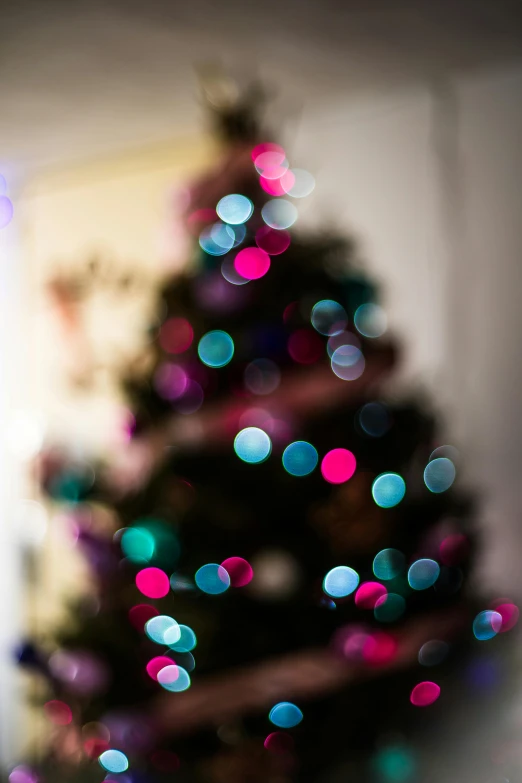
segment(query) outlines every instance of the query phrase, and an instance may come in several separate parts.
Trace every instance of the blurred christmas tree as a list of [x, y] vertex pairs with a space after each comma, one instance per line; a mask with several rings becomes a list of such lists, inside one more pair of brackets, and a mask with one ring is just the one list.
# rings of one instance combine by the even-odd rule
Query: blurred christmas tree
[[[454, 490], [456, 451], [439, 443], [431, 413], [417, 402], [385, 400], [382, 385], [395, 365], [397, 349], [386, 337], [386, 318], [372, 283], [361, 274], [354, 244], [336, 236], [300, 237], [289, 230], [297, 219], [297, 202], [314, 188], [312, 175], [290, 167], [283, 148], [261, 137], [256, 117], [258, 96], [254, 93], [219, 107], [215, 118], [227, 145], [219, 167], [191, 188], [185, 215], [186, 230], [194, 235], [194, 254], [185, 272], [166, 284], [158, 303], [161, 325], [155, 334], [153, 367], [124, 381], [135, 419], [126, 455], [134, 473], [101, 468], [95, 473], [50, 455], [43, 464], [48, 495], [66, 504], [96, 578], [96, 596], [75, 607], [50, 659], [27, 644], [21, 662], [45, 669], [53, 696], [44, 707], [57, 732], [48, 761], [49, 780], [188, 781], [243, 783], [352, 779], [402, 783], [420, 779], [413, 732], [444, 716], [445, 688], [463, 637], [470, 637], [470, 610], [465, 591], [473, 548], [469, 530], [469, 503]], [[476, 636], [497, 633], [508, 609], [486, 613]], [[115, 520], [110, 534], [98, 531], [97, 516]]]

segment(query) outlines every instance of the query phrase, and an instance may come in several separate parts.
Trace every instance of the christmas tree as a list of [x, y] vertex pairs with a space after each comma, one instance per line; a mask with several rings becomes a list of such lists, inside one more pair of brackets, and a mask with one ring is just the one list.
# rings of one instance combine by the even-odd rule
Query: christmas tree
[[[304, 170], [291, 168], [282, 147], [263, 138], [256, 117], [257, 101], [249, 95], [216, 112], [217, 126], [226, 143], [220, 166], [190, 188], [184, 226], [195, 237], [193, 258], [160, 292], [152, 366], [123, 380], [134, 416], [129, 454], [147, 454], [133, 482], [118, 480], [110, 466], [100, 466], [95, 476], [52, 454], [43, 461], [44, 484], [49, 496], [67, 505], [96, 579], [96, 596], [75, 606], [51, 656], [26, 644], [21, 651], [21, 662], [45, 670], [51, 696], [43, 708], [56, 729], [47, 764], [52, 780], [241, 782], [347, 780], [407, 783], [422, 778], [422, 766], [414, 751], [416, 733], [443, 719], [448, 685], [472, 630], [473, 610], [466, 589], [473, 551], [470, 504], [455, 487], [456, 450], [439, 442], [434, 417], [425, 401], [387, 398], [384, 386], [397, 361], [398, 347], [387, 337], [386, 318], [373, 283], [363, 275], [354, 242], [335, 235], [305, 236], [290, 230], [297, 219], [299, 199], [311, 193], [314, 178]], [[488, 638], [511, 625], [508, 604], [479, 614], [473, 626], [477, 638]], [[101, 510], [115, 521], [111, 534], [97, 532], [93, 521]]]

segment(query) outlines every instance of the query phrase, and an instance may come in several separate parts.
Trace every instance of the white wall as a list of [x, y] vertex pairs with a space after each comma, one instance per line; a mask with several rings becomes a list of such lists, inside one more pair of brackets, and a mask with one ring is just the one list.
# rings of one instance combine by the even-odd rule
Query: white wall
[[353, 229], [360, 238], [369, 269], [383, 284], [383, 300], [389, 315], [391, 327], [402, 339], [405, 353], [401, 376], [408, 382], [429, 388], [436, 407], [443, 411], [449, 440], [463, 448], [465, 481], [475, 487], [481, 499], [485, 538], [483, 560], [479, 573], [481, 584], [516, 594], [522, 592], [522, 571], [518, 565], [522, 550], [522, 502], [516, 481], [522, 468], [521, 352], [519, 346], [522, 329], [522, 157], [519, 150], [522, 137], [522, 67], [513, 70], [460, 79], [456, 84], [457, 113], [428, 88], [355, 102], [338, 100], [307, 109], [299, 136], [291, 152], [293, 161], [318, 173], [315, 196], [303, 210], [303, 221], [316, 226]]

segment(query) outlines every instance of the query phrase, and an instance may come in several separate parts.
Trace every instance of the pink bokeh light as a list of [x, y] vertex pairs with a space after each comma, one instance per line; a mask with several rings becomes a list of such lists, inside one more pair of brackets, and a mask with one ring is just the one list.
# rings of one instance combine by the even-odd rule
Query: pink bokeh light
[[361, 584], [355, 594], [355, 603], [359, 608], [366, 609], [374, 609], [378, 601], [386, 596], [388, 592], [385, 586], [377, 582], [370, 581]]
[[415, 686], [411, 692], [410, 697], [411, 703], [415, 706], [424, 707], [433, 704], [439, 697], [441, 688], [436, 683], [429, 681], [423, 681]]
[[230, 583], [232, 587], [242, 587], [248, 584], [253, 579], [253, 570], [250, 564], [245, 559], [236, 556], [225, 559], [220, 565], [228, 572], [230, 579]]
[[153, 567], [149, 567], [139, 571], [136, 577], [136, 586], [141, 593], [149, 598], [156, 599], [161, 598], [168, 594], [169, 590], [169, 580], [167, 574], [159, 568]]
[[253, 148], [251, 152], [251, 159], [255, 162], [259, 156], [267, 152], [274, 152], [279, 153], [281, 160], [284, 160], [286, 154], [283, 148], [279, 144], [272, 142], [264, 142], [260, 143]]
[[289, 354], [294, 361], [300, 364], [313, 364], [320, 358], [324, 351], [324, 345], [321, 339], [317, 333], [307, 328], [303, 328], [297, 330], [290, 335], [287, 346]]
[[128, 616], [131, 623], [137, 630], [144, 632], [145, 623], [153, 617], [159, 615], [158, 610], [153, 606], [146, 604], [139, 604], [132, 607], [129, 611]]
[[397, 642], [395, 638], [389, 634], [383, 631], [375, 631], [368, 635], [363, 648], [363, 659], [369, 665], [378, 667], [385, 666], [390, 663], [395, 659], [397, 652]]
[[289, 247], [291, 239], [289, 231], [283, 230], [277, 230], [267, 226], [262, 226], [256, 231], [255, 240], [259, 248], [270, 255], [278, 255], [282, 253]]
[[266, 738], [264, 742], [264, 747], [268, 750], [273, 753], [285, 755], [293, 751], [294, 747], [294, 740], [289, 734], [282, 732], [271, 732]]
[[174, 664], [174, 660], [166, 656], [156, 656], [147, 663], [146, 668], [147, 673], [153, 680], [157, 681], [157, 678], [160, 671], [167, 666], [171, 666]]
[[182, 353], [188, 349], [192, 343], [194, 335], [193, 329], [190, 323], [184, 318], [179, 317], [170, 318], [161, 326], [160, 330], [159, 341], [162, 348], [167, 352], [171, 354], [178, 354]]
[[337, 448], [328, 452], [324, 457], [321, 463], [321, 472], [326, 481], [333, 484], [337, 484], [344, 483], [352, 477], [356, 469], [356, 459], [352, 452], [343, 448]]
[[69, 706], [65, 702], [57, 700], [52, 700], [44, 703], [44, 710], [47, 718], [56, 725], [60, 725], [62, 726], [70, 724], [72, 721], [72, 712]]
[[268, 271], [270, 267], [270, 257], [266, 252], [258, 247], [248, 247], [240, 251], [236, 256], [234, 262], [234, 267], [238, 273], [244, 278], [251, 280], [258, 279], [264, 276]]

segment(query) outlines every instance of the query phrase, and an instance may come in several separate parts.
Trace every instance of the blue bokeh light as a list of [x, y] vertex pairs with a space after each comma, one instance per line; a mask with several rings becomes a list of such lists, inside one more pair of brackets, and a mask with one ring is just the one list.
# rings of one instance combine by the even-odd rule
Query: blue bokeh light
[[191, 683], [190, 677], [187, 671], [179, 665], [173, 664], [173, 665], [164, 667], [157, 675], [157, 682], [166, 690], [173, 692], [181, 692], [186, 690], [190, 687]]
[[238, 457], [245, 462], [252, 464], [258, 464], [266, 460], [270, 455], [272, 446], [270, 438], [262, 429], [255, 427], [247, 427], [238, 433], [234, 441], [234, 449]]
[[333, 336], [343, 332], [347, 324], [348, 318], [345, 310], [337, 301], [327, 299], [317, 302], [312, 309], [311, 316], [311, 322], [314, 328], [321, 334], [327, 336]]
[[372, 488], [372, 495], [377, 505], [383, 508], [390, 508], [396, 506], [404, 497], [406, 490], [406, 485], [404, 479], [397, 473], [390, 472], [384, 473], [377, 477], [373, 483]]
[[449, 489], [455, 480], [456, 472], [455, 466], [449, 458], [443, 457], [438, 457], [429, 462], [424, 471], [424, 480], [427, 487], [432, 493], [441, 493]]
[[129, 766], [129, 763], [126, 755], [121, 751], [114, 749], [110, 749], [103, 752], [99, 757], [98, 761], [103, 768], [109, 772], [116, 773], [121, 773], [127, 770]]
[[380, 551], [375, 557], [373, 563], [373, 572], [376, 578], [384, 581], [393, 579], [401, 574], [404, 568], [406, 562], [404, 554], [397, 549], [387, 548]]
[[488, 640], [496, 636], [502, 627], [502, 616], [499, 612], [492, 610], [486, 610], [479, 613], [475, 618], [473, 622], [473, 632], [476, 638], [481, 641]]
[[358, 416], [360, 426], [366, 434], [372, 437], [381, 437], [387, 432], [390, 426], [390, 417], [387, 408], [379, 402], [369, 402], [360, 409]]
[[299, 724], [303, 718], [303, 713], [297, 706], [289, 702], [282, 702], [275, 705], [269, 712], [269, 720], [275, 725], [281, 728], [292, 728]]
[[428, 558], [422, 558], [415, 561], [410, 567], [408, 571], [408, 583], [412, 589], [419, 591], [427, 589], [434, 585], [438, 578], [440, 573], [440, 565], [435, 561]]
[[385, 312], [379, 305], [371, 303], [366, 303], [360, 305], [355, 312], [354, 317], [354, 325], [359, 333], [368, 338], [375, 338], [379, 337], [386, 331], [387, 325], [387, 318]]
[[262, 217], [265, 223], [272, 228], [280, 230], [288, 228], [294, 224], [298, 216], [297, 208], [290, 202], [284, 199], [278, 198], [266, 202], [261, 211]]
[[195, 577], [196, 584], [202, 592], [212, 595], [220, 594], [226, 591], [230, 585], [230, 577], [226, 570], [219, 564], [210, 563], [203, 566], [196, 572]]
[[308, 475], [314, 470], [318, 463], [318, 453], [313, 445], [305, 441], [297, 441], [290, 444], [284, 451], [282, 457], [283, 466], [287, 472], [294, 476], [302, 477]]
[[229, 194], [221, 199], [218, 203], [216, 209], [218, 216], [225, 222], [233, 225], [244, 224], [251, 216], [253, 212], [253, 205], [250, 199], [245, 196], [238, 194]]
[[356, 589], [359, 583], [359, 574], [353, 569], [346, 566], [339, 566], [330, 570], [326, 575], [323, 581], [323, 591], [333, 598], [339, 598], [348, 596]]
[[229, 334], [221, 330], [215, 330], [206, 333], [200, 340], [198, 346], [198, 354], [202, 362], [208, 366], [214, 368], [219, 368], [228, 364], [232, 359], [234, 352], [234, 343]]
[[165, 642], [172, 650], [184, 653], [189, 652], [195, 648], [197, 644], [197, 637], [193, 630], [188, 626], [181, 624], [179, 626], [180, 634], [178, 638], [171, 640], [170, 633], [170, 629], [164, 634]]
[[164, 615], [158, 615], [147, 621], [145, 625], [145, 633], [154, 642], [161, 645], [169, 644], [167, 637], [173, 642], [177, 641], [181, 635], [180, 627], [176, 621], [171, 617]]

